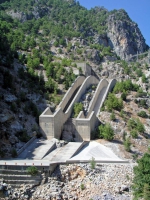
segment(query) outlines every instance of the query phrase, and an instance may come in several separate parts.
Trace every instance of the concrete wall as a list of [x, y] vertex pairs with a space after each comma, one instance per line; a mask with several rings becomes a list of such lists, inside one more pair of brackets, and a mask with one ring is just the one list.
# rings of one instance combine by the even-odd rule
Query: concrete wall
[[91, 66], [87, 65], [89, 64], [83, 63], [76, 63], [77, 67], [81, 67], [83, 74], [87, 77], [91, 75], [92, 71]]
[[[68, 119], [71, 115], [74, 103], [78, 102], [81, 97], [83, 93], [91, 84], [95, 84], [99, 82], [98, 81], [94, 76], [90, 76], [85, 79], [85, 77], [79, 77], [72, 86], [64, 97], [62, 102], [59, 104], [58, 109], [54, 112], [56, 113], [51, 114], [51, 112], [49, 108], [46, 108], [44, 112], [40, 115], [39, 120], [40, 127], [43, 135], [45, 138], [50, 139], [54, 138], [60, 139], [61, 134], [63, 127], [63, 125]], [[64, 114], [62, 108], [64, 108], [68, 102], [69, 100], [68, 96], [67, 98], [67, 94], [70, 96], [71, 97], [74, 92], [80, 85], [81, 85], [81, 86], [79, 90], [73, 99], [70, 105], [65, 113]], [[82, 86], [81, 83], [82, 83], [83, 83]]]
[[54, 137], [58, 139], [60, 138], [60, 135], [62, 130], [63, 124], [63, 120], [61, 120], [63, 117], [63, 112], [61, 108], [58, 108], [56, 112], [52, 115], [46, 115], [47, 109], [41, 114], [39, 118], [39, 122], [42, 133], [45, 138], [50, 139], [54, 138]]
[[84, 111], [81, 111], [76, 119], [76, 129], [78, 133], [79, 137], [78, 135], [78, 140], [81, 141], [90, 141], [91, 139], [91, 133], [95, 128], [95, 127], [98, 122], [99, 121], [94, 112], [94, 110], [89, 117], [90, 118], [84, 119], [86, 118], [80, 118], [81, 115], [82, 117], [82, 112]]
[[115, 80], [117, 79], [114, 79], [110, 80], [107, 88], [105, 93], [101, 102], [99, 110], [101, 108], [108, 95], [109, 92], [111, 92], [117, 81]]
[[[98, 86], [95, 93], [91, 103], [90, 102], [89, 112], [87, 118], [84, 117], [83, 111], [79, 113], [78, 117], [75, 120], [75, 124], [76, 130], [78, 134], [78, 141], [90, 141], [91, 137], [91, 133], [95, 128], [99, 121], [93, 109], [97, 101], [99, 95], [102, 89], [107, 87], [100, 104], [100, 109], [104, 102], [108, 94], [112, 89], [117, 81], [114, 79], [109, 82], [104, 79], [99, 82], [99, 80], [93, 76], [90, 76], [85, 79], [84, 77], [79, 77], [68, 91], [59, 105], [55, 113], [51, 114], [51, 112], [49, 108], [45, 109], [45, 111], [40, 115], [39, 120], [40, 125], [43, 136], [49, 139], [55, 138], [60, 139], [63, 128], [64, 123], [66, 122], [71, 115], [74, 104], [75, 103], [79, 101], [81, 97], [85, 92], [88, 87], [92, 84], [98, 84]], [[62, 108], [66, 108], [65, 107], [73, 94], [74, 94], [75, 91], [81, 84], [81, 86], [72, 100], [66, 112], [64, 113]]]
[[99, 123], [99, 119], [98, 118], [93, 110], [99, 95], [101, 91], [104, 87], [108, 87], [107, 88], [103, 97], [100, 104], [100, 109], [104, 102], [107, 97], [108, 94], [112, 89], [116, 83], [116, 80], [114, 79], [110, 80], [110, 82], [108, 82], [108, 81], [104, 79], [99, 82], [101, 83], [99, 83], [95, 93], [91, 102], [90, 105], [87, 117], [85, 118], [83, 114], [83, 111], [81, 111], [75, 121], [76, 121], [75, 125], [79, 136], [78, 135], [78, 140], [81, 141], [90, 141], [91, 137], [91, 133]]
[[37, 138], [35, 136], [33, 137], [20, 149], [19, 150], [18, 152], [17, 150], [17, 155], [19, 156], [32, 142]]
[[98, 82], [98, 78], [97, 80], [94, 76], [88, 76], [84, 81], [82, 85], [75, 96], [72, 102], [68, 108], [66, 112], [67, 115], [70, 116], [74, 105], [74, 103], [78, 102], [85, 91], [91, 84], [98, 84], [99, 80]]
[[68, 90], [67, 92], [58, 106], [58, 107], [62, 108], [63, 111], [65, 107], [71, 97], [76, 89], [80, 86], [81, 86], [83, 82], [85, 79], [85, 77], [84, 76], [80, 76], [80, 78], [79, 76]]
[[74, 84], [70, 87], [68, 91], [59, 105], [57, 109], [53, 114], [50, 109], [51, 108], [46, 108], [42, 114], [41, 114], [39, 118], [39, 122], [42, 133], [45, 138], [50, 139], [54, 138], [60, 139], [61, 134], [63, 127], [63, 125], [67, 120], [70, 116], [69, 113], [65, 114], [64, 112], [63, 114], [63, 110], [74, 92], [83, 82], [85, 79], [85, 77], [84, 76], [80, 76], [82, 77], [78, 77], [75, 81]]
[[108, 86], [109, 83], [108, 82], [106, 79], [102, 79], [99, 83], [96, 90], [94, 95], [91, 101], [89, 106], [88, 113], [87, 117], [90, 116], [90, 115], [94, 108], [100, 93], [103, 88]]

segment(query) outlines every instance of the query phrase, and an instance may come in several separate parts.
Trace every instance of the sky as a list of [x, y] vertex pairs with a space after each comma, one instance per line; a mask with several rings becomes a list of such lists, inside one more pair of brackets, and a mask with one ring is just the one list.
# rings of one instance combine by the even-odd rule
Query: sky
[[140, 30], [145, 39], [147, 44], [150, 46], [150, 0], [142, 0], [144, 1], [138, 0], [78, 0], [82, 6], [86, 7], [88, 9], [93, 8], [96, 6], [103, 6], [108, 10], [119, 9], [123, 9], [127, 12], [129, 16], [132, 20], [133, 21], [137, 23]]

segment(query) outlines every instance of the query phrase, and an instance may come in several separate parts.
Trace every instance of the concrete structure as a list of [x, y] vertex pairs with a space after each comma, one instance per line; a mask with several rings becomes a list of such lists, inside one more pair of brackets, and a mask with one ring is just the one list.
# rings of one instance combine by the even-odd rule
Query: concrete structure
[[91, 102], [89, 107], [87, 116], [84, 116], [84, 115], [83, 111], [81, 111], [76, 119], [74, 119], [74, 125], [76, 129], [76, 135], [77, 141], [90, 141], [91, 137], [91, 133], [95, 128], [96, 125], [98, 125], [99, 121], [98, 119], [99, 111], [108, 94], [114, 86], [116, 82], [115, 78], [109, 81], [104, 79], [102, 79], [99, 83], [99, 80], [94, 76], [89, 76], [86, 78], [82, 76], [76, 79], [75, 83], [71, 86], [54, 113], [51, 112], [50, 108], [47, 108], [40, 116], [39, 121], [43, 136], [49, 139], [55, 138], [60, 139], [63, 128], [63, 126], [65, 123], [71, 116], [74, 104], [74, 103], [79, 102], [79, 101], [81, 97], [85, 92], [88, 87], [92, 84], [97, 84], [98, 86]]
[[82, 71], [82, 75], [83, 73], [86, 77], [91, 75], [92, 73], [92, 71], [91, 66], [90, 66], [86, 63], [76, 63], [76, 64], [79, 69], [80, 67]]
[[35, 139], [31, 144], [30, 142], [30, 145], [25, 148], [23, 152], [21, 152], [21, 154], [17, 157], [20, 159], [29, 159], [40, 160], [42, 159], [54, 149], [56, 148], [56, 144], [55, 140], [48, 140], [38, 139], [39, 138]]

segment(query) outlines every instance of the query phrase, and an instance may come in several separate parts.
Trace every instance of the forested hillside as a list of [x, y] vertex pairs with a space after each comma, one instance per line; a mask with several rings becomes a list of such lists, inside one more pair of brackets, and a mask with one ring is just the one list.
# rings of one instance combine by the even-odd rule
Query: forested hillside
[[[101, 79], [104, 78], [110, 80], [115, 78], [117, 82], [113, 90], [108, 96], [99, 114], [99, 119], [102, 124], [91, 133], [94, 140], [112, 148], [115, 153], [123, 159], [128, 159], [133, 163], [139, 158], [138, 165], [135, 169], [135, 177], [133, 181], [133, 189], [135, 197], [141, 197], [148, 200], [150, 195], [150, 185], [149, 180], [145, 175], [149, 170], [150, 110], [150, 61], [147, 50], [149, 48], [136, 23], [131, 20], [126, 11], [122, 9], [109, 11], [103, 7], [96, 7], [89, 10], [80, 5], [79, 1], [71, 0], [1, 0], [0, 3], [0, 158], [9, 158], [16, 157], [19, 150], [34, 136], [41, 137], [39, 125], [39, 116], [44, 110], [48, 106], [54, 111], [68, 89], [79, 75], [85, 75], [79, 64], [88, 64], [91, 68], [92, 74]], [[125, 194], [125, 197], [131, 197], [130, 187], [121, 187], [126, 189], [116, 190], [116, 186], [112, 181], [114, 195]], [[74, 118], [83, 109], [83, 102], [74, 104]], [[123, 178], [129, 185], [132, 181], [127, 176]], [[146, 54], [133, 57], [137, 52]], [[106, 178], [105, 190], [109, 183]], [[89, 188], [80, 187], [86, 192]], [[125, 167], [127, 172], [129, 167]], [[92, 87], [97, 88], [94, 84]], [[119, 171], [120, 174], [124, 175], [123, 173]], [[118, 168], [122, 170], [122, 166]]]

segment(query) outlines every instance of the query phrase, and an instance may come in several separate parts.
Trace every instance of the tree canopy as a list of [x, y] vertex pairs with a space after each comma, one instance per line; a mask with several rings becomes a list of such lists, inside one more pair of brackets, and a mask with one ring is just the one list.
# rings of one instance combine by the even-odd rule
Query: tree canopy
[[146, 153], [145, 153], [143, 157], [137, 161], [138, 164], [139, 165], [134, 167], [134, 172], [133, 187], [134, 195], [135, 199], [144, 198], [144, 200], [149, 200], [150, 198], [150, 154]]

